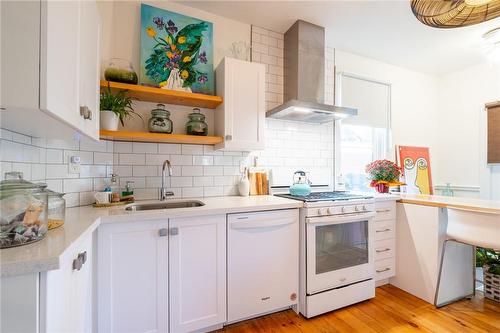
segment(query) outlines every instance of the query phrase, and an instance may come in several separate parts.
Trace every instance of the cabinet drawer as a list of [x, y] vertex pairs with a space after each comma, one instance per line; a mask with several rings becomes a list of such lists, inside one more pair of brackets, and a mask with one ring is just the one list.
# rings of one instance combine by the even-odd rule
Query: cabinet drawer
[[386, 201], [382, 202], [376, 202], [375, 205], [376, 215], [374, 219], [374, 221], [380, 221], [384, 220], [395, 219], [396, 217], [396, 205], [395, 201]]
[[374, 227], [374, 240], [376, 241], [394, 238], [395, 236], [395, 220], [386, 220], [388, 221], [383, 221], [375, 222]]
[[375, 261], [389, 258], [393, 258], [395, 253], [395, 239], [388, 239], [384, 240], [376, 241], [374, 243], [375, 257]]
[[381, 260], [375, 262], [375, 281], [376, 281], [389, 278], [395, 276], [395, 258], [390, 258]]

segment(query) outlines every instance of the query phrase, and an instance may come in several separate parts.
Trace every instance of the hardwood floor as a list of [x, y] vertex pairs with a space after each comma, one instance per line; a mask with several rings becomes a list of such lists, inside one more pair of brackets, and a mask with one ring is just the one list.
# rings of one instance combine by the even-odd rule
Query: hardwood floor
[[290, 310], [277, 313], [227, 326], [216, 332], [235, 333], [257, 332], [261, 333], [296, 332], [308, 333], [361, 332], [490, 332], [500, 332], [500, 304], [484, 298], [480, 294], [471, 300], [465, 300], [437, 309], [432, 305], [391, 285], [386, 285], [376, 289], [376, 298], [310, 319], [306, 319]]

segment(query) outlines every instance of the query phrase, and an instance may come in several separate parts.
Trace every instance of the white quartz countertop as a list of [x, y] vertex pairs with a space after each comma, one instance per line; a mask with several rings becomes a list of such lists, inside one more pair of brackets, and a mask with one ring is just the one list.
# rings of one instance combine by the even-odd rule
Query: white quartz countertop
[[[500, 214], [500, 201], [494, 201], [471, 198], [430, 195], [408, 194], [401, 194], [399, 202], [404, 203], [436, 207], [445, 208], [452, 208], [470, 211], [495, 214]], [[500, 222], [500, 215], [499, 219]]]
[[[61, 256], [75, 244], [98, 228], [101, 223], [132, 223], [139, 220], [210, 215], [294, 208], [302, 207], [302, 202], [273, 196], [253, 196], [247, 197], [227, 196], [225, 197], [199, 198], [192, 199], [204, 202], [204, 206], [196, 207], [142, 211], [126, 211], [124, 206], [108, 208], [94, 208], [90, 206], [71, 208], [67, 209], [65, 224], [59, 228], [49, 231], [41, 241], [28, 245], [0, 250], [0, 276], [8, 276], [32, 273], [58, 269]], [[140, 201], [141, 204], [149, 201]], [[173, 199], [169, 201], [177, 201]]]

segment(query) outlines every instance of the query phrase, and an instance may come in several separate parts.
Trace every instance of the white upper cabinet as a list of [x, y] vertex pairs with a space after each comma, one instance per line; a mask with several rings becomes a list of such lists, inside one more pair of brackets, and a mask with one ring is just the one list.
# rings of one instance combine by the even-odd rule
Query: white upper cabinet
[[224, 215], [169, 219], [169, 257], [170, 323], [170, 333], [177, 333], [197, 331], [223, 324], [226, 320], [226, 219]]
[[[3, 126], [15, 131], [30, 135], [51, 137], [63, 136], [76, 130], [89, 137], [98, 139], [99, 117], [99, 15], [95, 1], [1, 1], [1, 80], [0, 105], [7, 109], [2, 112]], [[38, 126], [27, 126], [26, 122], [27, 118]]]
[[228, 151], [245, 151], [260, 150], [265, 148], [265, 66], [261, 64], [244, 61], [231, 58], [224, 58], [216, 70], [216, 86], [217, 94], [223, 98], [223, 103], [215, 110], [215, 134], [224, 137], [223, 143], [215, 145], [215, 149], [222, 149]]

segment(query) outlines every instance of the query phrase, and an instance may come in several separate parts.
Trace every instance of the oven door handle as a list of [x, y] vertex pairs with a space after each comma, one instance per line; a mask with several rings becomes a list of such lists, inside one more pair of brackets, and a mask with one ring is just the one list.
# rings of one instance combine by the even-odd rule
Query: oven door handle
[[306, 224], [338, 224], [365, 220], [369, 220], [376, 216], [376, 212], [367, 212], [365, 213], [360, 213], [340, 215], [332, 216], [318, 217], [306, 218]]

